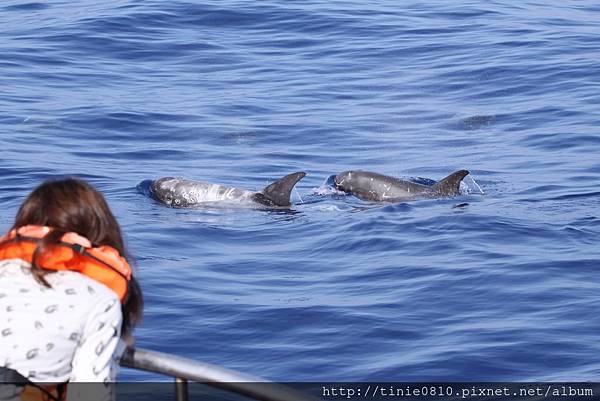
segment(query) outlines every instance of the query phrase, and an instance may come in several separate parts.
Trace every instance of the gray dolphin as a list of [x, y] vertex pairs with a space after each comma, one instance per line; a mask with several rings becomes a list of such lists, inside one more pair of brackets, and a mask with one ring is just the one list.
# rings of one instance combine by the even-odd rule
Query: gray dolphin
[[397, 201], [412, 200], [422, 198], [451, 197], [459, 194], [460, 181], [470, 172], [466, 170], [460, 170], [453, 173], [431, 186], [424, 185], [388, 176], [366, 171], [354, 170], [356, 171], [345, 171], [336, 175], [334, 181], [337, 189], [353, 195], [363, 200], [374, 201], [388, 201], [392, 202]]
[[150, 185], [150, 191], [154, 198], [169, 206], [178, 207], [188, 207], [207, 202], [223, 201], [233, 203], [254, 203], [266, 206], [277, 207], [290, 207], [290, 194], [296, 183], [307, 174], [303, 172], [295, 172], [284, 177], [267, 186], [260, 192], [254, 192], [242, 189], [206, 182], [189, 180], [181, 178], [166, 177], [155, 180]]

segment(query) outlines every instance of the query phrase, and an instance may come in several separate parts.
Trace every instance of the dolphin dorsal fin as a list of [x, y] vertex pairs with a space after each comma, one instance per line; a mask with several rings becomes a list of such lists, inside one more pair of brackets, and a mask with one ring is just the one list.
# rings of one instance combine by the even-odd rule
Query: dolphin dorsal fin
[[464, 177], [470, 173], [466, 170], [459, 170], [449, 175], [436, 183], [431, 188], [442, 195], [446, 195], [448, 196], [453, 195], [457, 195], [459, 192], [460, 184]]
[[[291, 174], [287, 175], [264, 188], [261, 193], [268, 202], [276, 206], [290, 206], [290, 194], [297, 182], [307, 175], [305, 172], [296, 172]], [[266, 203], [261, 198], [261, 203]]]

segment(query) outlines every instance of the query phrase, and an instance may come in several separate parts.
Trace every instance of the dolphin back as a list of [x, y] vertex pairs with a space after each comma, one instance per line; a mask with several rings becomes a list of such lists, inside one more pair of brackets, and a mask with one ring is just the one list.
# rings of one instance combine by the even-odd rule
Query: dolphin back
[[299, 181], [307, 174], [304, 172], [297, 172], [287, 175], [264, 188], [260, 193], [256, 193], [254, 197], [255, 201], [268, 206], [290, 206], [291, 204], [290, 200], [291, 192], [298, 181]]
[[467, 176], [470, 172], [466, 170], [460, 170], [455, 172], [444, 178], [432, 186], [432, 189], [441, 195], [446, 196], [451, 196], [459, 194], [460, 184], [466, 175]]

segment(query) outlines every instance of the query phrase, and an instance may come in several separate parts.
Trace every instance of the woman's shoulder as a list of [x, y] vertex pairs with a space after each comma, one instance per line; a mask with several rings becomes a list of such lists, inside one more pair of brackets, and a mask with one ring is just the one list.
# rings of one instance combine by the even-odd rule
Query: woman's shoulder
[[17, 259], [6, 260], [0, 261], [0, 277], [4, 278], [5, 283], [11, 283], [11, 286], [16, 286], [23, 287], [18, 291], [32, 293], [43, 293], [45, 297], [54, 297], [57, 299], [64, 299], [67, 301], [76, 301], [80, 304], [87, 304], [91, 306], [100, 303], [118, 301], [118, 297], [116, 293], [103, 284], [80, 273], [71, 271], [60, 271], [48, 273], [45, 277], [50, 287], [47, 287], [35, 280], [31, 272], [31, 265], [23, 260]]

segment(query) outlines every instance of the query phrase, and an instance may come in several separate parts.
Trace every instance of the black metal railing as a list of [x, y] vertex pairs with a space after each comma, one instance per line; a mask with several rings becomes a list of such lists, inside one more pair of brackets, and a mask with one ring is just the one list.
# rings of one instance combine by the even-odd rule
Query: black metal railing
[[120, 362], [121, 366], [170, 376], [175, 379], [175, 397], [177, 401], [188, 401], [188, 381], [201, 382], [206, 385], [211, 386], [234, 393], [242, 395], [255, 400], [270, 401], [314, 401], [318, 399], [287, 386], [267, 381], [261, 378], [247, 375], [215, 365], [173, 355], [159, 352], [136, 348], [127, 348]]

